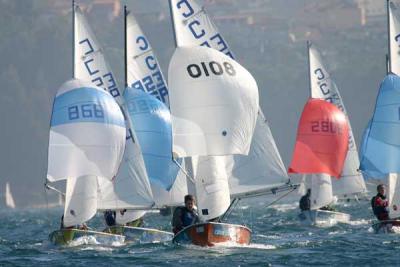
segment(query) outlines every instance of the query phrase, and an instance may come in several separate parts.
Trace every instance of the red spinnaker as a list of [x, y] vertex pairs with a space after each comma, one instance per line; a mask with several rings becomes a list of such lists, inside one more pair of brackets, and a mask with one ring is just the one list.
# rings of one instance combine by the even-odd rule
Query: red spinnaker
[[309, 174], [324, 173], [339, 178], [342, 170], [348, 149], [349, 127], [345, 114], [334, 105], [321, 99], [309, 99], [304, 108], [299, 123], [296, 142], [292, 160], [288, 171], [291, 173]]

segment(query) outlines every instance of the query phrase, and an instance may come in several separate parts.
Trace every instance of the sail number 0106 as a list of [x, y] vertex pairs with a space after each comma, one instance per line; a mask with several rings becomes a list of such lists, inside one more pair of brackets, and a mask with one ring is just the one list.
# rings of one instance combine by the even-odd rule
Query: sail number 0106
[[201, 62], [199, 66], [199, 64], [191, 64], [187, 66], [187, 71], [189, 75], [193, 78], [198, 78], [202, 76], [203, 74], [206, 76], [214, 75], [218, 76], [223, 74], [224, 72], [231, 76], [235, 76], [236, 75], [236, 71], [231, 63], [227, 62], [223, 62], [222, 65], [219, 63], [215, 61], [211, 61], [207, 63], [205, 62]]

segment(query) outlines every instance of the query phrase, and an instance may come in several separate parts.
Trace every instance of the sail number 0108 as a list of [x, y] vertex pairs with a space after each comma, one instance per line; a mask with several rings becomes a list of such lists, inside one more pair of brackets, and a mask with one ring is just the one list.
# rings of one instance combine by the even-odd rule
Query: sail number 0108
[[224, 72], [231, 76], [235, 76], [236, 75], [236, 71], [231, 63], [227, 62], [223, 62], [222, 65], [219, 63], [215, 61], [211, 61], [207, 63], [205, 62], [201, 62], [199, 66], [199, 64], [191, 64], [187, 66], [187, 71], [189, 75], [193, 78], [198, 78], [202, 76], [203, 75], [207, 76], [214, 75], [218, 76], [223, 74]]

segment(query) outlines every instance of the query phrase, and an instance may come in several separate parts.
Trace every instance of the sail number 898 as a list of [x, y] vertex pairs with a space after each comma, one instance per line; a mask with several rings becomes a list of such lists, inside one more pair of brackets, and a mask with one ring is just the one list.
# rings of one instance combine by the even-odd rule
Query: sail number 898
[[187, 66], [187, 71], [189, 75], [193, 78], [198, 78], [202, 76], [203, 75], [207, 76], [214, 75], [218, 76], [223, 74], [224, 72], [229, 75], [231, 76], [235, 76], [236, 75], [236, 71], [233, 66], [233, 65], [228, 62], [223, 62], [222, 65], [219, 63], [215, 61], [211, 61], [207, 63], [205, 62], [201, 62], [199, 66], [199, 64], [191, 64]]

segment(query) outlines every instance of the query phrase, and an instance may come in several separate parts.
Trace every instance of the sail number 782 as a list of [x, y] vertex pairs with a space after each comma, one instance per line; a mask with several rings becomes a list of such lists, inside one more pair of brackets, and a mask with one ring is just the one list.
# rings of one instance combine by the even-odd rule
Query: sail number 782
[[219, 63], [215, 61], [212, 61], [208, 62], [200, 62], [200, 64], [189, 64], [187, 67], [187, 71], [189, 75], [193, 78], [198, 78], [202, 76], [203, 75], [207, 76], [214, 75], [218, 76], [223, 74], [224, 72], [231, 76], [235, 76], [236, 75], [236, 71], [231, 63], [227, 62], [223, 62], [222, 65]]

